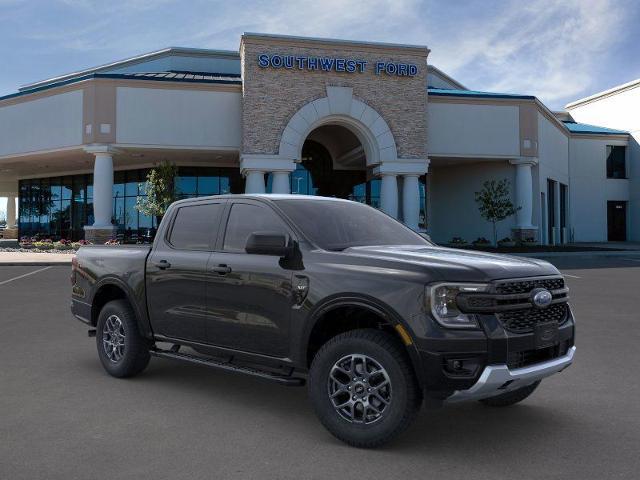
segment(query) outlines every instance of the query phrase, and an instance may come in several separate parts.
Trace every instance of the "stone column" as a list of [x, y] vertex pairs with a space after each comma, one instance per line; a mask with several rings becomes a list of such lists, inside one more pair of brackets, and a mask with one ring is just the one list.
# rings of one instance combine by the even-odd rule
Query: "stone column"
[[381, 210], [393, 217], [397, 219], [398, 213], [398, 190], [397, 177], [395, 173], [383, 173], [381, 176], [381, 190], [380, 194]]
[[516, 200], [515, 206], [520, 208], [516, 213], [516, 226], [513, 230], [513, 234], [516, 239], [537, 238], [537, 227], [533, 225], [532, 221], [533, 209], [533, 183], [532, 166], [537, 164], [537, 158], [533, 157], [522, 157], [522, 158], [511, 160], [510, 163], [516, 166], [515, 195]]
[[290, 188], [289, 171], [272, 171], [273, 176], [272, 187], [272, 193], [277, 194], [290, 194]]
[[258, 194], [265, 193], [265, 180], [264, 178], [265, 172], [261, 170], [247, 170], [245, 173], [246, 180], [245, 189], [245, 193], [252, 194]]
[[272, 193], [290, 193], [289, 173], [295, 169], [295, 164], [292, 158], [286, 158], [278, 155], [262, 154], [242, 154], [240, 161], [240, 170], [242, 175], [246, 177], [245, 193], [265, 193], [266, 189], [265, 182], [265, 172], [273, 172]]
[[402, 204], [404, 221], [410, 228], [417, 229], [418, 225], [420, 208], [419, 177], [428, 171], [429, 159], [396, 159], [384, 162], [374, 168], [373, 173], [381, 178], [381, 190], [380, 194], [381, 210], [398, 219], [398, 204], [399, 200], [397, 176], [403, 176]]
[[85, 148], [85, 151], [94, 155], [93, 194], [94, 223], [84, 227], [85, 233], [85, 239], [98, 244], [103, 243], [115, 236], [116, 229], [112, 223], [113, 209], [113, 157], [115, 150], [109, 146], [91, 146]]
[[402, 193], [403, 209], [403, 218], [405, 225], [414, 230], [418, 230], [419, 217], [420, 211], [420, 201], [419, 178], [419, 174], [413, 174], [409, 175], [403, 175], [403, 189]]

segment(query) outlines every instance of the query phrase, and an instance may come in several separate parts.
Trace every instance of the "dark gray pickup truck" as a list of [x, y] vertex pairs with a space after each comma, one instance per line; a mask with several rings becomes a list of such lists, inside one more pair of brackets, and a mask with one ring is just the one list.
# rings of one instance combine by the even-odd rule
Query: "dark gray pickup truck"
[[568, 303], [568, 290], [558, 269], [543, 261], [437, 247], [421, 236], [381, 212], [359, 203], [321, 197], [273, 195], [232, 195], [183, 200], [173, 204], [163, 218], [153, 246], [95, 246], [81, 248], [72, 266], [72, 314], [90, 326], [89, 335], [96, 336], [99, 359], [108, 373], [116, 377], [132, 377], [145, 369], [151, 356], [181, 360], [258, 377], [288, 385], [308, 385], [310, 399], [321, 422], [336, 437], [356, 447], [377, 447], [408, 427], [425, 398], [432, 404], [476, 399], [489, 406], [510, 406], [528, 397], [544, 378], [568, 368], [574, 356], [574, 319]]

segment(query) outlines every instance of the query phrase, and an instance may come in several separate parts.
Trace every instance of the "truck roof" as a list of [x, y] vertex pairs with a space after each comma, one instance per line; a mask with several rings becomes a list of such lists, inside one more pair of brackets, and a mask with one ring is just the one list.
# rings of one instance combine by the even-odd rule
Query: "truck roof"
[[285, 199], [289, 200], [322, 201], [351, 202], [349, 200], [332, 197], [296, 194], [268, 194], [229, 194], [205, 196], [190, 198], [179, 200], [179, 203], [189, 203], [209, 199], [219, 199], [223, 198], [234, 199], [249, 198], [267, 200], [281, 200]]

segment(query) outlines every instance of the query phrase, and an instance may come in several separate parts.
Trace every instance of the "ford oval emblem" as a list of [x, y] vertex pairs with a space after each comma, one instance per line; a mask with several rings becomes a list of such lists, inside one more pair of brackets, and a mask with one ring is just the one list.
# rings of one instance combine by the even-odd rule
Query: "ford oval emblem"
[[535, 289], [532, 293], [532, 302], [536, 307], [540, 308], [544, 308], [548, 307], [551, 303], [553, 299], [551, 292], [545, 289]]

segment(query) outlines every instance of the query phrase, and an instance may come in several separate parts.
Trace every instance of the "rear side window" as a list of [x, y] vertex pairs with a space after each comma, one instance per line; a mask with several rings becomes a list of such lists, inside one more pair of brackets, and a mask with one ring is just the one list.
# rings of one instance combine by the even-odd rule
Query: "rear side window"
[[223, 248], [225, 251], [236, 252], [245, 252], [246, 242], [252, 232], [263, 231], [288, 233], [283, 221], [274, 211], [267, 207], [249, 204], [242, 204], [238, 203], [233, 205], [228, 219]]
[[173, 225], [169, 239], [169, 243], [177, 249], [194, 250], [211, 250], [216, 238], [224, 205], [220, 203], [206, 204], [180, 207], [177, 212]]

